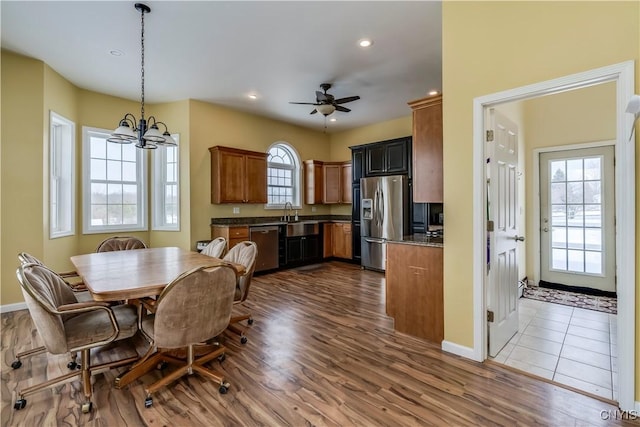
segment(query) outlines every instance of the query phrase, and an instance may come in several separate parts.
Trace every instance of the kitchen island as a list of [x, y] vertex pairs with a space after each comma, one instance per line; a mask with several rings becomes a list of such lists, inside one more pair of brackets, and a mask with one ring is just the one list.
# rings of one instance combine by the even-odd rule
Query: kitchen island
[[391, 241], [387, 242], [386, 254], [387, 258], [385, 275], [386, 291], [386, 314], [394, 319], [394, 327], [397, 331], [420, 337], [440, 345], [444, 337], [443, 288], [443, 237], [433, 237], [422, 234], [415, 234], [410, 236], [405, 236], [402, 241]]

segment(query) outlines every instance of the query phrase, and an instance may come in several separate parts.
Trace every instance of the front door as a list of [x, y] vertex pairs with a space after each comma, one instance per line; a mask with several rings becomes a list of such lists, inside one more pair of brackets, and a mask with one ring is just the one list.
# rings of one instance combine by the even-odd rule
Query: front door
[[614, 146], [604, 146], [594, 148], [547, 152], [540, 155], [540, 211], [541, 225], [540, 250], [541, 281], [553, 284], [590, 288], [610, 292], [616, 292], [615, 275], [614, 155]]
[[488, 195], [488, 216], [493, 225], [493, 233], [490, 232], [488, 263], [489, 270], [488, 281], [487, 307], [493, 318], [489, 317], [489, 355], [494, 358], [518, 330], [518, 283], [517, 244], [523, 237], [518, 236], [517, 212], [518, 202], [517, 196], [518, 178], [518, 130], [516, 125], [493, 109], [489, 109], [489, 129], [493, 131], [493, 142], [490, 137], [487, 143]]

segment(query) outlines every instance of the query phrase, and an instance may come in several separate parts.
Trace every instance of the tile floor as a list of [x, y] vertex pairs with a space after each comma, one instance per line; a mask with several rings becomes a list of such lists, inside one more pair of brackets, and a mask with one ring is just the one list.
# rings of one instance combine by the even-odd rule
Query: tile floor
[[493, 360], [553, 381], [564, 384], [610, 399], [617, 401], [617, 350], [616, 315], [529, 299], [519, 298], [519, 331]]

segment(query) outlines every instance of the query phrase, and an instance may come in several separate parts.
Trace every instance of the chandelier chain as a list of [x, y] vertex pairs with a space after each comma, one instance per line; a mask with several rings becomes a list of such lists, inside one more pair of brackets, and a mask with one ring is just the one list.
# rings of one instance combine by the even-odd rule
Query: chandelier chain
[[141, 12], [141, 119], [144, 120], [144, 86], [145, 80], [144, 59], [145, 50], [144, 47], [144, 17], [145, 13], [143, 9]]

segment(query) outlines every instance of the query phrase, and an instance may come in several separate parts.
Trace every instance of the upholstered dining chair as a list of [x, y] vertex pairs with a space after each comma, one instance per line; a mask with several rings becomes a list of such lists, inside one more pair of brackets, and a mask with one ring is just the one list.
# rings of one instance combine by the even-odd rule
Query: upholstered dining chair
[[142, 249], [147, 248], [147, 245], [141, 240], [135, 237], [127, 236], [124, 237], [117, 236], [113, 237], [110, 237], [102, 241], [97, 247], [96, 252], [104, 252], [125, 250]]
[[[219, 384], [219, 393], [227, 393], [229, 385], [221, 374], [204, 366], [208, 362], [224, 355], [225, 347], [219, 344], [208, 341], [210, 346], [204, 349], [196, 346], [220, 335], [228, 325], [232, 310], [236, 278], [236, 272], [233, 267], [225, 265], [199, 267], [183, 273], [166, 286], [158, 298], [154, 313], [144, 317], [141, 324], [141, 330], [151, 343], [149, 350], [140, 362], [133, 366], [128, 374], [138, 377], [145, 374], [158, 365], [169, 364], [178, 364], [179, 368], [145, 388], [146, 395], [145, 406], [149, 407], [153, 404], [152, 393], [185, 375], [197, 373]], [[175, 351], [186, 348], [186, 361], [175, 356]], [[196, 350], [203, 350], [204, 354], [195, 357]], [[121, 386], [117, 377], [115, 386]]]
[[[244, 303], [248, 296], [252, 278], [254, 273], [258, 249], [256, 243], [249, 241], [243, 241], [231, 248], [228, 253], [224, 256], [223, 260], [243, 265], [245, 268], [245, 273], [238, 277], [234, 299], [234, 305], [239, 305]], [[237, 324], [242, 321], [246, 320], [249, 325], [253, 324], [253, 319], [250, 313], [231, 317], [229, 325], [227, 329], [239, 335], [242, 344], [246, 344], [247, 338], [245, 335], [245, 328], [241, 328]]]
[[210, 242], [201, 252], [202, 254], [217, 258], [221, 258], [224, 254], [226, 247], [226, 239], [223, 237], [217, 237]]
[[[73, 291], [76, 298], [79, 302], [86, 302], [94, 300], [91, 295], [86, 289], [86, 287], [79, 277], [78, 273], [74, 271], [68, 271], [70, 272], [57, 273], [64, 281], [67, 286]], [[46, 346], [40, 346], [35, 348], [21, 352], [15, 355], [15, 359], [10, 366], [14, 369], [19, 369], [22, 365], [22, 360], [27, 357], [33, 356], [47, 352]], [[32, 263], [37, 265], [46, 266], [43, 262], [34, 256], [25, 252], [17, 254], [21, 265]], [[67, 366], [70, 369], [75, 369], [79, 366], [76, 360], [77, 358], [77, 353], [73, 353], [71, 356], [71, 360]], [[69, 281], [70, 278], [76, 279], [72, 281]]]
[[133, 363], [138, 357], [133, 357], [95, 365], [90, 364], [90, 350], [96, 347], [131, 337], [137, 332], [137, 308], [127, 304], [113, 306], [100, 302], [78, 302], [74, 294], [60, 276], [43, 265], [28, 263], [19, 267], [16, 273], [31, 317], [48, 352], [54, 354], [81, 352], [81, 370], [68, 373], [18, 391], [14, 408], [19, 410], [27, 406], [25, 396], [67, 382], [77, 376], [81, 378], [85, 400], [81, 407], [84, 413], [90, 412], [93, 405], [91, 401], [92, 392], [91, 377], [93, 372]]

